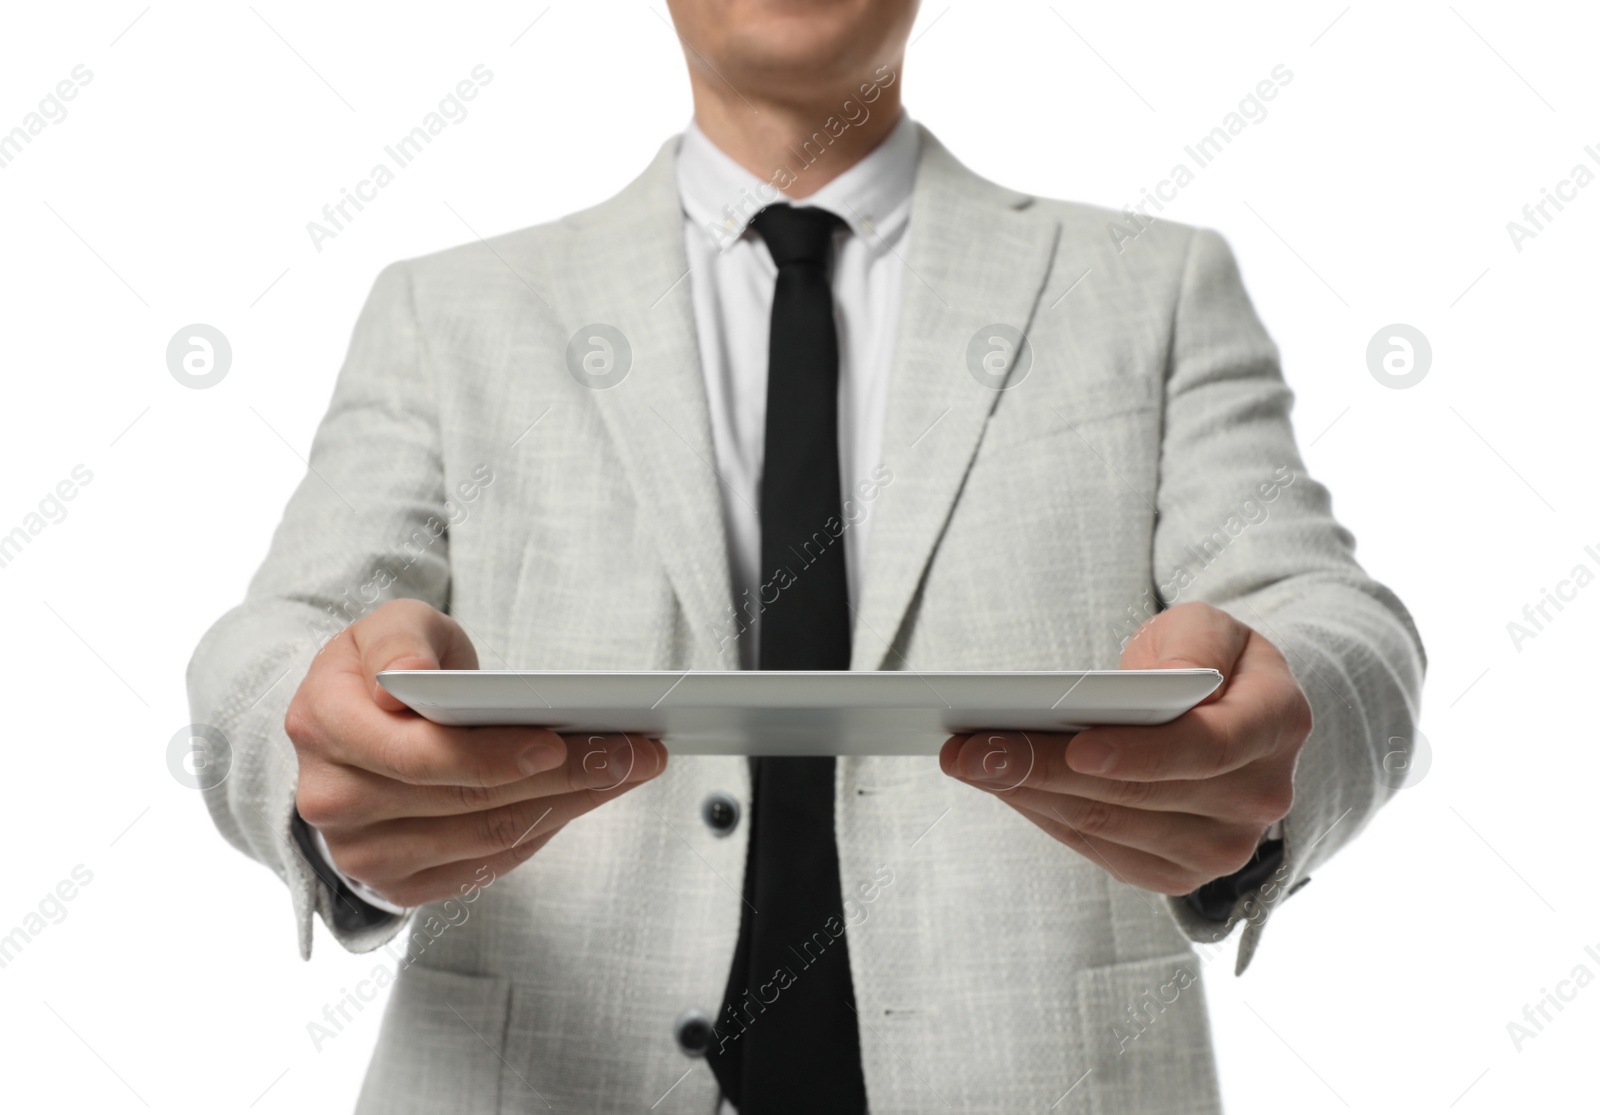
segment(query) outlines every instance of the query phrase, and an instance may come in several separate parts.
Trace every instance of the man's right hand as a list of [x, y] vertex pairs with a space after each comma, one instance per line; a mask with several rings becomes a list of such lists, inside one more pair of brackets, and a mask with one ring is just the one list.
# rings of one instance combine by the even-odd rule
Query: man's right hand
[[376, 675], [386, 669], [477, 669], [476, 651], [458, 623], [420, 600], [397, 599], [380, 606], [332, 639], [317, 656], [286, 712], [285, 727], [298, 755], [299, 775], [296, 802], [301, 818], [321, 832], [338, 869], [398, 905], [410, 907], [461, 895], [464, 885], [481, 883], [482, 868], [502, 875], [532, 856], [571, 820], [663, 772], [668, 754], [659, 741], [639, 736], [562, 736], [545, 729], [526, 727], [453, 727], [434, 724], [406, 708], [377, 682]]

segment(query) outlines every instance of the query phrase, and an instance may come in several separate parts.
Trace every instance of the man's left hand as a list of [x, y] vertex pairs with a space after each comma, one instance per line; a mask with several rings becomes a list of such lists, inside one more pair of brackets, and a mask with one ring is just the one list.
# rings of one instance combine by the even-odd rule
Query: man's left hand
[[1172, 722], [1157, 726], [1102, 726], [1071, 734], [987, 732], [951, 737], [940, 752], [944, 772], [994, 794], [1053, 837], [1130, 884], [1170, 895], [1183, 895], [1240, 869], [1251, 859], [1267, 827], [1290, 812], [1296, 759], [1313, 726], [1310, 704], [1279, 650], [1260, 634], [1210, 604], [1186, 603], [1156, 615], [1126, 646], [1120, 664], [1123, 669], [1211, 668], [1222, 672], [1225, 682], [1205, 701]]

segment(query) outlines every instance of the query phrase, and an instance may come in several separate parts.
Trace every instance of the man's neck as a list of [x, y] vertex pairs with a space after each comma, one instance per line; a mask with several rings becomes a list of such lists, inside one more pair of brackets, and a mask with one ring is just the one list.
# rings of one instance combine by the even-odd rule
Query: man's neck
[[827, 96], [809, 97], [802, 102], [747, 98], [714, 78], [691, 72], [697, 126], [720, 150], [753, 174], [794, 198], [808, 197], [861, 161], [888, 136], [902, 116], [898, 60], [862, 76], [862, 80]]

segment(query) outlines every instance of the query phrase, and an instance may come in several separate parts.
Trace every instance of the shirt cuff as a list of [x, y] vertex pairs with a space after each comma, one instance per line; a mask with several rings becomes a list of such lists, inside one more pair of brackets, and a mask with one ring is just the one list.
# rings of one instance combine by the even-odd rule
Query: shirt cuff
[[357, 897], [369, 905], [386, 913], [403, 916], [409, 912], [408, 908], [394, 904], [363, 884], [344, 874], [335, 864], [323, 835], [316, 827], [306, 823], [305, 827], [311, 838], [314, 847], [328, 870], [335, 876]]

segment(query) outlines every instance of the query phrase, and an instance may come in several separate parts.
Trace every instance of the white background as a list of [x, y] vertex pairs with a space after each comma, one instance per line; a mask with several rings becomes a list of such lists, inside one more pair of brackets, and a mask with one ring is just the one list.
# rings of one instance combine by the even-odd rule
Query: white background
[[[167, 742], [188, 720], [183, 669], [202, 630], [239, 599], [295, 482], [362, 299], [383, 263], [560, 216], [620, 189], [691, 113], [679, 50], [660, 3], [330, 4], [142, 4], [9, 5], [0, 21], [0, 130], [8, 130], [79, 63], [94, 73], [68, 110], [0, 173], [0, 534], [12, 529], [79, 463], [94, 479], [0, 576], [6, 711], [0, 933], [10, 931], [79, 863], [94, 878], [0, 975], [0, 1106], [104, 1111], [344, 1111], [351, 1107], [380, 1021], [375, 1006], [317, 1053], [305, 1025], [373, 967], [321, 935], [311, 964], [298, 960], [287, 896], [275, 878], [228, 847], [166, 765]], [[1592, 716], [1600, 586], [1591, 586], [1518, 650], [1506, 625], [1600, 546], [1592, 464], [1597, 372], [1593, 331], [1600, 182], [1587, 188], [1518, 253], [1505, 226], [1600, 146], [1592, 11], [1573, 4], [1105, 4], [930, 0], [908, 59], [907, 107], [976, 171], [1024, 190], [1118, 206], [1137, 199], [1280, 62], [1294, 80], [1166, 212], [1228, 236], [1298, 394], [1295, 422], [1311, 472], [1330, 485], [1367, 567], [1409, 603], [1431, 652], [1423, 725], [1434, 763], [1363, 836], [1277, 914], [1253, 969], [1236, 981], [1226, 959], [1209, 963], [1209, 991], [1226, 1100], [1234, 1112], [1541, 1110], [1592, 1092], [1600, 986], [1587, 987], [1518, 1052], [1506, 1025], [1580, 963], [1600, 976], [1600, 914], [1590, 840], [1599, 765]], [[495, 76], [456, 123], [319, 254], [304, 228], [480, 62]], [[191, 391], [169, 375], [163, 354], [175, 330], [201, 321], [230, 337], [235, 363], [218, 387]], [[1365, 366], [1368, 339], [1395, 321], [1420, 327], [1433, 343], [1433, 370], [1407, 391], [1380, 386]]]

